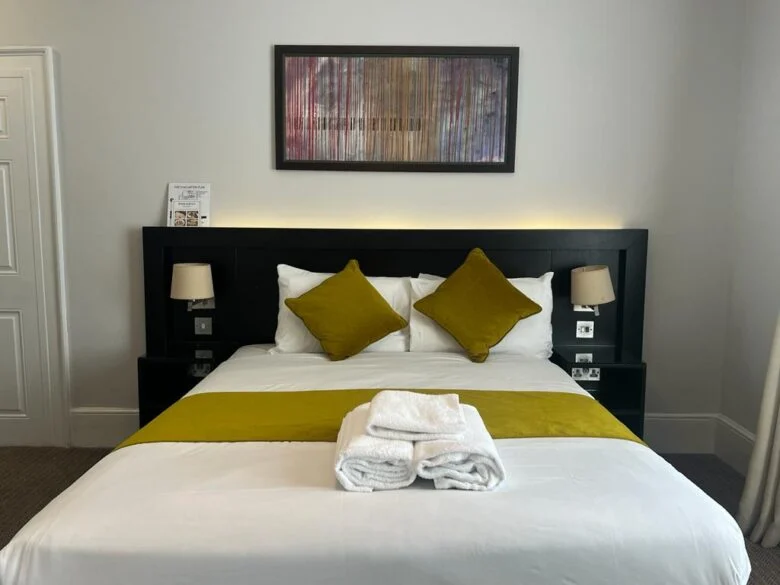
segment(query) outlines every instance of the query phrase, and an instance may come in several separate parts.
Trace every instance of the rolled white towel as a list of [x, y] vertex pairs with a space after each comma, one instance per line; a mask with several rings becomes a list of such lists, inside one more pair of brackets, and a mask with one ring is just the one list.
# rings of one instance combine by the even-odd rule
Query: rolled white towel
[[409, 486], [416, 478], [413, 461], [414, 448], [412, 442], [372, 437], [365, 433], [369, 409], [369, 404], [364, 404], [354, 409], [344, 418], [338, 435], [336, 448], [335, 471], [337, 479], [347, 491], [370, 492], [374, 490], [385, 490], [398, 489]]
[[495, 444], [487, 430], [479, 413], [475, 407], [465, 404], [461, 406], [465, 417], [467, 429], [461, 440], [451, 440], [422, 441], [415, 444], [414, 453], [416, 474], [423, 478], [433, 479], [436, 489], [456, 489], [486, 491], [494, 489], [504, 481], [506, 473]]
[[466, 430], [466, 425], [457, 394], [431, 395], [405, 391], [385, 390], [378, 393], [371, 401], [366, 432], [370, 435], [383, 438], [413, 441], [424, 441], [442, 439], [455, 439], [463, 435]]

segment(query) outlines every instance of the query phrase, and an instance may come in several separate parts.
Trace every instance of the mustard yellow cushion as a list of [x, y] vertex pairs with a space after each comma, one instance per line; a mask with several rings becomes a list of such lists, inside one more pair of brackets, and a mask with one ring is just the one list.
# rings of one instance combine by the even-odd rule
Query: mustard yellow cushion
[[520, 320], [538, 313], [542, 310], [540, 306], [510, 284], [503, 274], [488, 258], [482, 250], [477, 248], [471, 251], [462, 265], [431, 294], [414, 303], [414, 308], [429, 317], [454, 337], [465, 350], [472, 361], [484, 362], [489, 353], [489, 349], [501, 341], [504, 337]]
[[295, 315], [299, 317], [314, 337], [319, 340], [324, 350], [332, 360], [343, 360], [362, 351], [367, 346], [408, 325], [407, 321], [395, 312], [380, 294], [363, 275], [356, 260], [350, 260], [343, 270], [297, 298], [287, 298], [285, 303]]

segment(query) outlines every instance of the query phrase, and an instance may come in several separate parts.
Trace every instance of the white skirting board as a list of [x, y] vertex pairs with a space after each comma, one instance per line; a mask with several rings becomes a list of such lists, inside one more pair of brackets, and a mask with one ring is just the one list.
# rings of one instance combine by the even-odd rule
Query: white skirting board
[[70, 412], [70, 445], [77, 447], [114, 447], [137, 430], [139, 426], [138, 409], [126, 408], [98, 407], [73, 407]]
[[[726, 416], [715, 413], [671, 414], [659, 413], [647, 413], [645, 420], [645, 441], [658, 453], [708, 453], [715, 454], [742, 474], [746, 473], [755, 435]], [[113, 447], [138, 429], [138, 410], [129, 408], [87, 407], [77, 407], [70, 410], [71, 445], [82, 447]]]
[[673, 454], [680, 453], [714, 453], [714, 441], [715, 415], [707, 413], [677, 414], [657, 413], [647, 413], [645, 417], [645, 440], [656, 452]]
[[728, 417], [718, 413], [715, 431], [715, 452], [717, 456], [743, 475], [747, 475], [748, 468], [755, 441], [755, 434], [749, 431]]
[[717, 413], [695, 413], [683, 414], [647, 413], [645, 419], [645, 439], [649, 446], [660, 453], [707, 453], [714, 454], [742, 474], [746, 474], [755, 439], [755, 435], [725, 415]]

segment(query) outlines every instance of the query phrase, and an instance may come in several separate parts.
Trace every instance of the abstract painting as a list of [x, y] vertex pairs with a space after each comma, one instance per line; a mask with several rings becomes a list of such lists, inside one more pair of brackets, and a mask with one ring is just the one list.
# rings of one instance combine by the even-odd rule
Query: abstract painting
[[280, 169], [325, 170], [506, 172], [514, 172], [519, 50], [513, 47], [413, 47], [275, 46], [276, 167]]

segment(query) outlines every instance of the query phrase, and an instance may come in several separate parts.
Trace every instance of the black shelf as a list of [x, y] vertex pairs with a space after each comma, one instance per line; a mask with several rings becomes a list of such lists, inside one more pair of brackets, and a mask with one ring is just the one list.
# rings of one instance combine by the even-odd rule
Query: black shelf
[[[643, 363], [641, 357], [634, 354], [628, 351], [624, 351], [615, 346], [583, 345], [578, 345], [574, 346], [555, 346], [555, 354], [567, 363], [590, 363], [593, 365], [606, 365], [618, 367], [624, 366], [629, 367], [639, 366]], [[577, 356], [591, 354], [591, 362], [578, 362]]]
[[145, 425], [182, 397], [204, 378], [193, 374], [193, 366], [206, 366], [213, 370], [213, 364], [207, 360], [196, 360], [192, 357], [172, 357], [140, 356], [138, 360], [139, 421], [141, 426]]
[[[618, 350], [612, 346], [557, 346], [551, 360], [572, 376], [575, 368], [590, 369], [598, 369], [598, 379], [577, 380], [578, 384], [587, 391], [635, 434], [642, 438], [644, 430], [644, 416], [646, 364], [635, 356]], [[577, 361], [578, 354], [589, 354], [590, 362]]]

